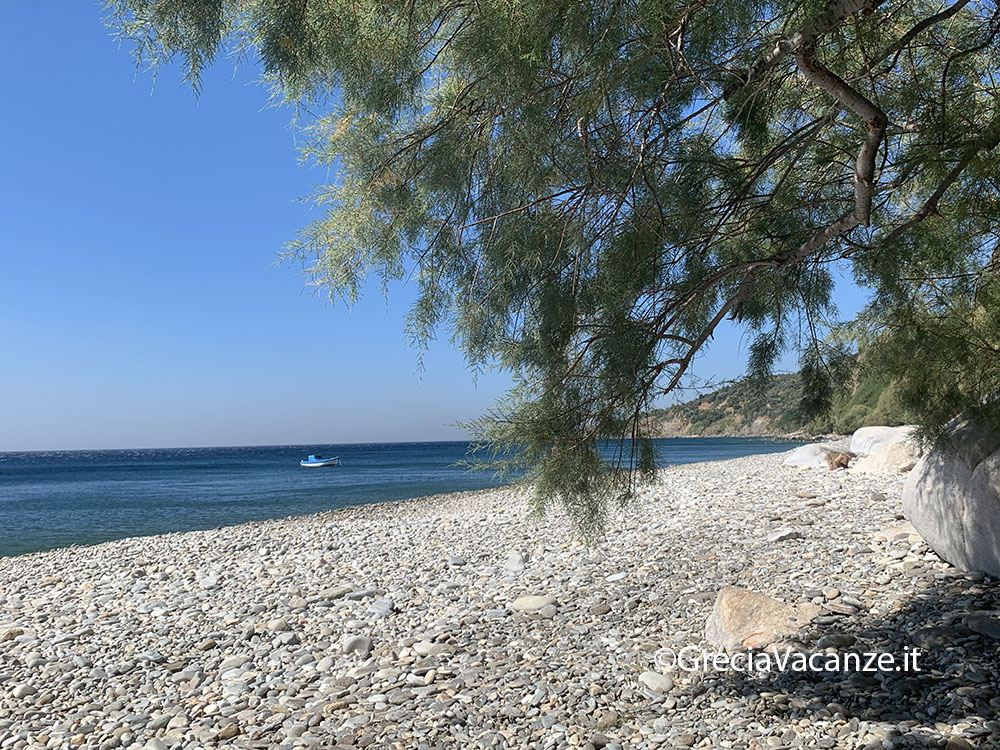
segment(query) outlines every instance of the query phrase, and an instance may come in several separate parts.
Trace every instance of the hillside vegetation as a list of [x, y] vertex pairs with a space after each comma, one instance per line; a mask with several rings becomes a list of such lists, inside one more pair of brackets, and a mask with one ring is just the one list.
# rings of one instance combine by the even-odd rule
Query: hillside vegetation
[[802, 385], [798, 374], [780, 374], [772, 377], [770, 384], [763, 392], [746, 381], [731, 384], [687, 402], [652, 411], [649, 418], [655, 435], [663, 437], [694, 436], [771, 436], [810, 435], [831, 433], [846, 434], [867, 425], [896, 425], [910, 423], [913, 419], [899, 404], [892, 385], [878, 378], [860, 377], [851, 390], [837, 395], [827, 416], [805, 421], [800, 415], [799, 404], [802, 393]]

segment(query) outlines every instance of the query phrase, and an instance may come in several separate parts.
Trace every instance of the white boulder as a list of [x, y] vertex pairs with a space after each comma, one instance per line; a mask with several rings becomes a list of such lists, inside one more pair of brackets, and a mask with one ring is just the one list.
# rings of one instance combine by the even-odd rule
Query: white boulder
[[850, 465], [856, 471], [864, 473], [883, 473], [904, 472], [912, 470], [923, 453], [921, 445], [915, 434], [916, 428], [912, 426], [892, 427], [873, 426], [858, 429], [851, 438], [851, 450], [861, 456]]
[[867, 456], [892, 445], [906, 442], [913, 439], [916, 428], [911, 425], [895, 427], [879, 426], [861, 427], [853, 433], [850, 443], [850, 452], [860, 456]]
[[858, 459], [852, 464], [852, 468], [863, 473], [878, 473], [907, 472], [915, 467], [922, 454], [922, 447], [915, 441], [907, 441], [887, 446]]
[[828, 469], [826, 456], [831, 453], [840, 453], [837, 449], [827, 443], [815, 443], [801, 446], [788, 452], [783, 462], [786, 466]]
[[981, 425], [957, 420], [948, 427], [948, 444], [933, 449], [921, 459], [907, 477], [903, 489], [903, 512], [926, 542], [940, 557], [959, 568], [980, 571], [1000, 578], [1000, 434]]

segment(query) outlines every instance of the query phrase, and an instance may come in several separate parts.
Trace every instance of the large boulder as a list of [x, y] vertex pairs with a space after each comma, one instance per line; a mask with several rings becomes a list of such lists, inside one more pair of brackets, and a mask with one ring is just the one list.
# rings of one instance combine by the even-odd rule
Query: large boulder
[[814, 468], [828, 468], [826, 456], [831, 453], [835, 454], [840, 452], [831, 445], [824, 443], [815, 443], [801, 446], [790, 451], [786, 455], [783, 464], [787, 466]]
[[765, 648], [784, 639], [806, 625], [822, 611], [818, 606], [811, 604], [790, 605], [768, 596], [738, 587], [725, 587], [718, 593], [713, 610], [706, 623], [706, 640], [711, 644], [731, 652], [749, 649]]
[[1000, 577], [1000, 434], [986, 427], [966, 421], [956, 420], [949, 426], [946, 444], [932, 450], [921, 459], [907, 477], [903, 489], [903, 512], [931, 548], [946, 561], [964, 570], [977, 571]]
[[864, 473], [896, 473], [909, 471], [915, 467], [923, 452], [919, 442], [908, 440], [904, 442], [892, 444], [879, 449], [872, 453], [855, 460], [852, 466], [855, 470]]
[[906, 442], [913, 439], [916, 428], [911, 425], [895, 427], [879, 426], [861, 427], [853, 433], [850, 443], [850, 451], [857, 455], [866, 456], [893, 445]]
[[906, 472], [912, 470], [924, 451], [916, 437], [916, 428], [912, 426], [892, 427], [875, 426], [859, 428], [851, 438], [851, 450], [861, 456], [852, 463], [852, 469], [864, 473]]

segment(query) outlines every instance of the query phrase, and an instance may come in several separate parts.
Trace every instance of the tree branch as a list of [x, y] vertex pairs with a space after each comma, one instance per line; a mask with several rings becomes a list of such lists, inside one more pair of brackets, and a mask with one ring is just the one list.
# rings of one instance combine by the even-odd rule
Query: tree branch
[[738, 91], [762, 78], [775, 68], [787, 57], [795, 53], [801, 48], [812, 45], [822, 36], [837, 26], [849, 16], [859, 12], [871, 12], [885, 0], [832, 0], [823, 11], [805, 23], [801, 29], [779, 41], [771, 52], [755, 64], [741, 81], [733, 83], [724, 90], [723, 99], [728, 100]]
[[[910, 44], [918, 35], [931, 26], [950, 18], [968, 4], [971, 0], [957, 0], [959, 1], [940, 12], [923, 19], [912, 27], [897, 41], [872, 58], [868, 65], [859, 77], [866, 77], [873, 72], [876, 65], [892, 55], [896, 56]], [[894, 57], [893, 62], [881, 73], [887, 73], [894, 67], [896, 58]]]
[[813, 60], [811, 48], [805, 48], [796, 53], [796, 61], [799, 69], [808, 80], [822, 90], [834, 96], [841, 104], [861, 117], [866, 126], [866, 136], [857, 157], [854, 179], [855, 187], [855, 205], [854, 216], [860, 225], [869, 226], [875, 185], [875, 160], [889, 120], [881, 109], [835, 74]]
[[885, 243], [890, 243], [932, 214], [937, 212], [938, 204], [950, 186], [955, 183], [974, 158], [982, 151], [988, 151], [1000, 145], [1000, 118], [991, 124], [963, 154], [959, 160], [924, 203], [921, 208], [902, 224], [894, 229], [885, 239]]

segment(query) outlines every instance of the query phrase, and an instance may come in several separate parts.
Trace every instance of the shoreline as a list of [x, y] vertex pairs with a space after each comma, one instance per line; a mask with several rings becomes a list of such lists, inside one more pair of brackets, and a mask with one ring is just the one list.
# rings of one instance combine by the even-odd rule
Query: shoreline
[[[345, 458], [345, 466], [320, 472], [300, 468], [297, 449], [220, 449], [221, 459], [199, 449], [141, 452], [145, 458], [137, 458], [134, 451], [73, 456], [46, 460], [23, 458], [4, 465], [12, 470], [0, 478], [0, 495], [7, 495], [0, 511], [21, 508], [10, 513], [7, 539], [0, 540], [0, 556], [6, 557], [74, 546], [91, 546], [116, 539], [218, 528], [251, 521], [313, 514], [331, 509], [503, 486], [488, 472], [464, 472], [452, 464], [464, 458], [465, 443], [446, 443], [451, 449], [400, 451], [390, 446], [379, 446]], [[666, 462], [720, 460], [749, 451], [784, 451], [786, 442], [763, 439], [707, 439], [662, 441], [660, 460]], [[218, 463], [219, 472], [205, 468]]]
[[[829, 623], [809, 626], [800, 636], [807, 648], [825, 633], [848, 633], [868, 647], [897, 651], [917, 625], [945, 629], [958, 610], [990, 609], [993, 590], [941, 563], [917, 538], [882, 533], [897, 522], [902, 476], [802, 470], [781, 466], [781, 453], [666, 467], [627, 510], [612, 514], [606, 538], [589, 547], [573, 540], [565, 516], [530, 519], [518, 489], [502, 488], [362, 505], [208, 530], [127, 539], [0, 559], [0, 740], [16, 750], [65, 746], [183, 750], [189, 747], [453, 747], [627, 749], [711, 747], [724, 738], [733, 748], [857, 747], [920, 733], [928, 741], [955, 735], [977, 740], [976, 723], [964, 719], [1000, 700], [989, 684], [935, 662], [938, 672], [915, 694], [862, 683], [780, 674], [748, 682], [730, 674], [673, 672], [651, 686], [657, 648], [704, 645], [704, 623], [722, 586], [741, 586], [791, 603], [814, 602], [826, 610]], [[989, 674], [991, 653], [963, 656], [962, 665]], [[546, 605], [525, 609], [524, 597], [542, 597]], [[773, 541], [780, 529], [795, 529], [800, 535]]]

